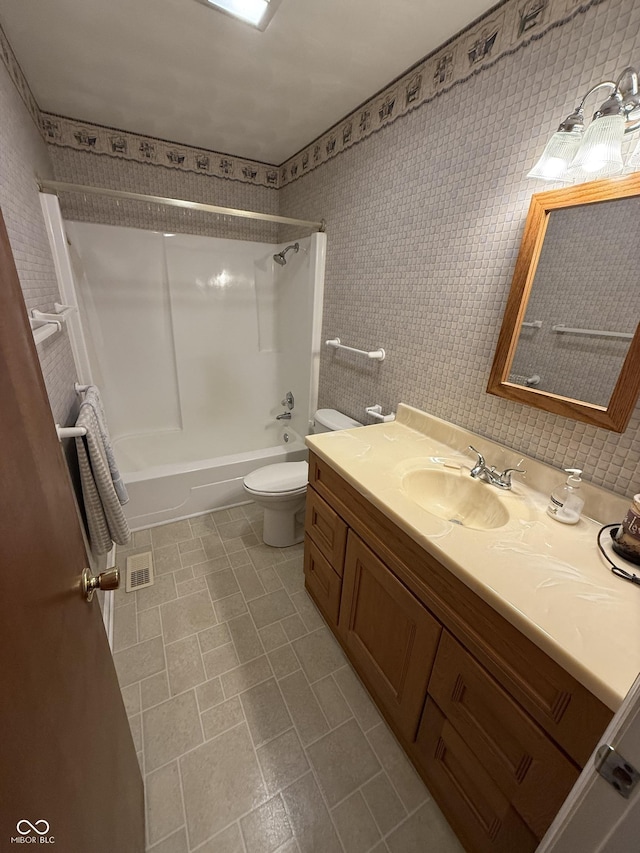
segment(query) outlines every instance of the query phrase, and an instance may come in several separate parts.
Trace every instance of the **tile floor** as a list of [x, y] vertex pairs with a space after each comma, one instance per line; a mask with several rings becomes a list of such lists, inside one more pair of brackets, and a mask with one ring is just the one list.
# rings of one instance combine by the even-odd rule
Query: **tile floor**
[[380, 716], [303, 587], [303, 545], [278, 550], [261, 544], [261, 511], [253, 504], [136, 532], [131, 549], [119, 551], [118, 564], [124, 570], [127, 555], [152, 548], [157, 576], [155, 586], [130, 594], [116, 592], [114, 647], [116, 667], [145, 783], [148, 851], [152, 853], [428, 853], [461, 853], [462, 848]]

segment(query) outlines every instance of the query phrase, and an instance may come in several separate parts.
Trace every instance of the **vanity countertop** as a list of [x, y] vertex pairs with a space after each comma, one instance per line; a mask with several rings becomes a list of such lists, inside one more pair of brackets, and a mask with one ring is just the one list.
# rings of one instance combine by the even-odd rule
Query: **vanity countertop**
[[[401, 403], [395, 421], [355, 429], [307, 436], [307, 445], [406, 533], [588, 689], [612, 710], [617, 710], [640, 670], [640, 588], [614, 576], [598, 551], [595, 537], [601, 524], [622, 520], [631, 501], [586, 483], [582, 487], [586, 513], [576, 525], [559, 524], [545, 513], [550, 489], [562, 481], [563, 472]], [[435, 516], [410, 498], [401, 481], [411, 471], [429, 468], [466, 476], [476, 457], [466, 448], [473, 443], [497, 469], [522, 466], [528, 470], [524, 478], [513, 475], [513, 490], [503, 492], [488, 484], [481, 484], [496, 493], [509, 511], [511, 519], [503, 526], [488, 530], [472, 529]], [[624, 568], [633, 568], [615, 556], [607, 544], [608, 551]]]

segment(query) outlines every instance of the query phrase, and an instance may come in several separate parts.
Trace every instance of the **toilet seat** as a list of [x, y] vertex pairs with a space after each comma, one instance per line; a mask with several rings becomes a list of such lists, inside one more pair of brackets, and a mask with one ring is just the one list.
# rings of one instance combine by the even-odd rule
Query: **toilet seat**
[[255, 470], [247, 475], [244, 479], [244, 486], [247, 491], [257, 495], [291, 495], [302, 494], [306, 492], [308, 477], [308, 462], [291, 462], [269, 465]]

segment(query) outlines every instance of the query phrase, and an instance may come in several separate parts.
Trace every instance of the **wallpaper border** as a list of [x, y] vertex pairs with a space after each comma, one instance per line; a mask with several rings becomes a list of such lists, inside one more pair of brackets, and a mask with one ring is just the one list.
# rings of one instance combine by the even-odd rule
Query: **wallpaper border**
[[279, 186], [286, 186], [406, 114], [425, 105], [494, 64], [500, 59], [543, 35], [551, 29], [563, 25], [590, 8], [607, 1], [603, 0], [508, 0], [505, 4], [494, 8], [456, 36], [430, 54], [311, 143], [279, 166]]

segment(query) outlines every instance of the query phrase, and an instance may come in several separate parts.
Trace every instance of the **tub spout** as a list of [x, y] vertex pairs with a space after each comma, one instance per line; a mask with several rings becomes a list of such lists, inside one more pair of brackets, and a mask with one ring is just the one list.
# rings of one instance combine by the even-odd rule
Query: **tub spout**
[[277, 416], [276, 417], [277, 420], [290, 420], [292, 416], [291, 412], [290, 411], [286, 411], [281, 414]]

